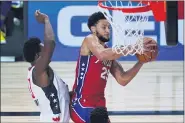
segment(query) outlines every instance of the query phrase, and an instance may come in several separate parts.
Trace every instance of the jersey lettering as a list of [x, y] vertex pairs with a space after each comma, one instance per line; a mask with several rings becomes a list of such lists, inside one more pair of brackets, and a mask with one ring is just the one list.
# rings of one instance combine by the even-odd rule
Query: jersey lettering
[[103, 66], [101, 76], [102, 79], [107, 80], [108, 79], [109, 69], [108, 70], [105, 66], [104, 68]]
[[34, 99], [34, 101], [37, 107], [38, 105], [39, 107], [39, 102], [37, 98], [35, 101]]
[[29, 88], [28, 86], [30, 92], [33, 99], [35, 98], [35, 96], [32, 90], [30, 79], [29, 77], [28, 81], [29, 85], [28, 83]]

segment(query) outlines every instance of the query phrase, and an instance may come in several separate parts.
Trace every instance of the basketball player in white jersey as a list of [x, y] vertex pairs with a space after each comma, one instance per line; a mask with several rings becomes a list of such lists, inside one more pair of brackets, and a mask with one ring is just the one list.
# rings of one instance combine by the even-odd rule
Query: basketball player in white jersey
[[42, 13], [37, 10], [35, 13], [35, 17], [38, 22], [44, 24], [44, 44], [41, 44], [41, 42], [39, 38], [31, 38], [26, 42], [25, 42], [23, 50], [25, 60], [30, 63], [31, 63], [31, 66], [28, 71], [28, 76], [29, 90], [33, 99], [40, 110], [40, 121], [43, 122], [61, 122], [65, 123], [69, 122], [70, 116], [69, 110], [69, 106], [70, 100], [68, 87], [65, 83], [52, 69], [49, 65], [55, 46], [54, 32], [50, 23], [49, 18], [47, 15]]

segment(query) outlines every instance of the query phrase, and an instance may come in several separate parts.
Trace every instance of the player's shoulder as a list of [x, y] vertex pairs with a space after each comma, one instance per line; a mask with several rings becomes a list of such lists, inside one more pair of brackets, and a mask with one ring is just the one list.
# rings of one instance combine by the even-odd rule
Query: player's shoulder
[[93, 45], [91, 44], [95, 44], [100, 43], [98, 41], [98, 37], [92, 34], [90, 34], [86, 36], [84, 40], [82, 45], [89, 46]]
[[97, 37], [92, 34], [88, 34], [90, 35], [87, 35], [84, 39], [85, 42], [89, 42], [97, 40], [96, 38]]
[[89, 49], [87, 48], [88, 46], [88, 45], [92, 43], [92, 41], [93, 43], [95, 39], [96, 40], [94, 35], [90, 34], [88, 35], [84, 38], [84, 39], [82, 43], [81, 48], [82, 49]]
[[93, 38], [93, 34], [90, 34], [86, 36], [85, 39]]
[[80, 49], [80, 55], [81, 55], [85, 56], [90, 54], [90, 51], [89, 46], [95, 39], [93, 35], [91, 34], [90, 34], [86, 36], [83, 41]]

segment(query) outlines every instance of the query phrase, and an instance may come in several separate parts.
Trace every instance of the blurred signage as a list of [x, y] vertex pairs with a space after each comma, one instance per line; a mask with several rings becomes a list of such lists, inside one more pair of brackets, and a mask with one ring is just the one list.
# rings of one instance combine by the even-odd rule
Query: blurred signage
[[[87, 26], [87, 22], [89, 15], [90, 15], [98, 10], [96, 1], [87, 2], [83, 1], [79, 2], [71, 1], [67, 2], [65, 1], [51, 2], [43, 1], [45, 2], [40, 2], [28, 1], [28, 37], [37, 36], [43, 39], [44, 34], [43, 33], [43, 25], [37, 23], [34, 17], [35, 10], [39, 9], [50, 17], [50, 20], [56, 35], [56, 48], [52, 60], [55, 61], [76, 61], [79, 55], [79, 50], [82, 42], [85, 36], [89, 34], [90, 32]], [[166, 45], [165, 30], [163, 22], [155, 22], [153, 15], [149, 13], [150, 18], [145, 28], [145, 36], [149, 36], [157, 40], [160, 47], [159, 55], [157, 60], [164, 60], [169, 61], [180, 60], [184, 60], [184, 55], [183, 34], [183, 23], [182, 16], [180, 16], [179, 20], [179, 33], [178, 40], [179, 44], [176, 46], [170, 47]], [[118, 60], [124, 60], [131, 61], [136, 60], [136, 56], [128, 56], [126, 57], [122, 57]], [[109, 43], [109, 46], [111, 46], [115, 43], [114, 39], [113, 37]], [[119, 16], [115, 16], [113, 12], [113, 18], [119, 19]], [[183, 11], [185, 9], [179, 9], [179, 11]]]

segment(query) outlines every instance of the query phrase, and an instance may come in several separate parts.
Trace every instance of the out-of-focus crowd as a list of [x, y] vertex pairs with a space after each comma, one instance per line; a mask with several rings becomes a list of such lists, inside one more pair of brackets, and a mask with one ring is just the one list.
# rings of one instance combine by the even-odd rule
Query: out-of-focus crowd
[[12, 33], [14, 26], [18, 26], [20, 25], [20, 21], [23, 20], [23, 1], [0, 1], [0, 9], [1, 13], [0, 14], [1, 14], [0, 21], [0, 43], [2, 44], [6, 44], [6, 37], [11, 36], [12, 34]]

